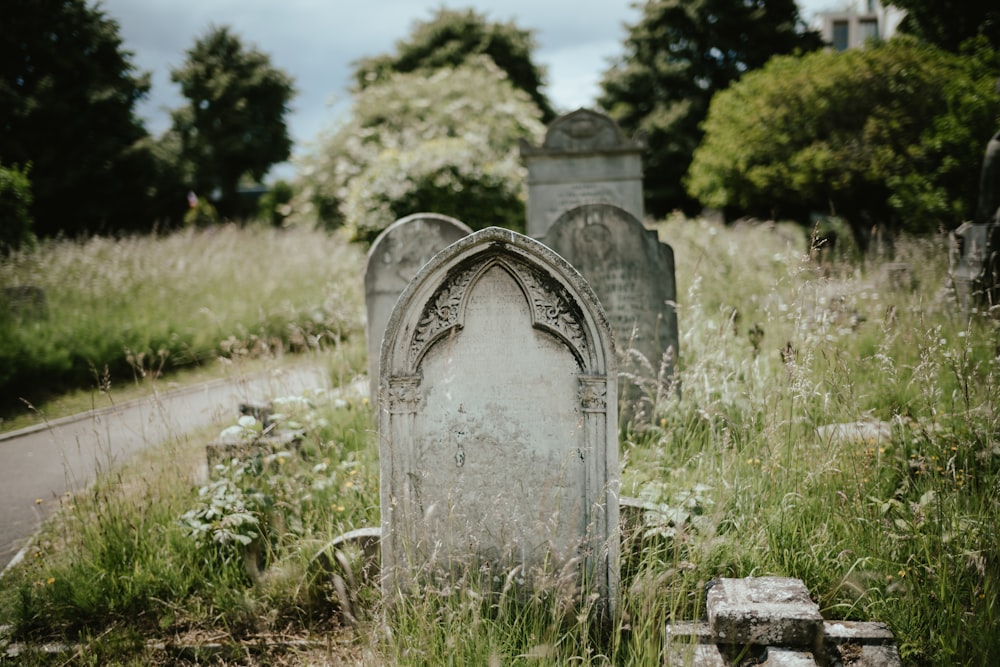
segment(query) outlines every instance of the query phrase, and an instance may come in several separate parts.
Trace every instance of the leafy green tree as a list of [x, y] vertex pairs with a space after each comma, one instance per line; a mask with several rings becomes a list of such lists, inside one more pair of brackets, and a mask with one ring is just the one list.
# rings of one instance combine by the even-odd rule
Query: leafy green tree
[[480, 55], [487, 55], [506, 73], [514, 86], [526, 92], [542, 112], [543, 122], [550, 122], [556, 115], [542, 90], [545, 84], [545, 70], [534, 63], [531, 56], [536, 45], [531, 31], [518, 28], [513, 22], [504, 23], [492, 22], [472, 9], [456, 10], [441, 8], [429, 21], [415, 23], [409, 39], [397, 41], [395, 54], [385, 54], [360, 60], [355, 65], [354, 77], [358, 91], [383, 82], [394, 73], [429, 72], [447, 67], [456, 67]]
[[136, 73], [129, 52], [123, 50], [117, 23], [85, 0], [5, 0], [0, 21], [0, 156], [6, 164], [32, 164], [31, 178], [34, 201], [31, 209], [39, 235], [94, 233], [149, 227], [149, 192], [156, 170], [154, 159], [143, 143], [148, 136], [134, 109], [149, 89], [148, 75]]
[[604, 75], [599, 103], [627, 133], [646, 132], [648, 147], [644, 159], [646, 210], [659, 217], [678, 207], [692, 213], [696, 204], [686, 193], [681, 180], [702, 137], [700, 125], [704, 119], [712, 96], [746, 73], [765, 64], [773, 55], [813, 50], [822, 45], [819, 34], [805, 30], [794, 0], [651, 0], [643, 5], [643, 16], [629, 30], [624, 53]]
[[213, 27], [188, 50], [185, 63], [171, 72], [171, 79], [179, 84], [188, 104], [173, 112], [173, 129], [179, 140], [180, 157], [191, 188], [202, 197], [218, 191], [220, 214], [235, 212], [237, 186], [244, 177], [259, 182], [273, 165], [289, 158], [292, 145], [285, 119], [294, 90], [292, 79], [283, 71], [272, 66], [270, 57], [254, 48], [248, 48], [226, 27]]
[[865, 247], [871, 228], [920, 232], [953, 227], [974, 215], [983, 150], [1000, 119], [1000, 97], [994, 87], [996, 53], [987, 47], [970, 57], [958, 57], [911, 38], [897, 38], [867, 49], [842, 52], [822, 51], [802, 57], [776, 57], [761, 70], [748, 74], [713, 100], [705, 125], [705, 140], [695, 153], [688, 180], [691, 194], [708, 206], [729, 209], [732, 213], [805, 220], [812, 210], [846, 218], [859, 245]]
[[33, 200], [28, 168], [8, 167], [0, 166], [0, 256], [19, 249], [25, 245], [30, 245], [34, 240], [32, 229], [33, 221], [30, 211]]
[[961, 2], [954, 0], [885, 0], [885, 4], [904, 10], [905, 14], [900, 25], [900, 30], [936, 45], [940, 48], [957, 53], [965, 40], [980, 36], [985, 37], [994, 49], [1000, 49], [1000, 4], [989, 0], [965, 0]]
[[390, 75], [385, 81], [357, 93], [349, 120], [318, 144], [318, 149], [303, 159], [297, 211], [300, 216], [309, 210], [329, 226], [345, 224], [357, 240], [370, 240], [396, 219], [415, 212], [430, 211], [455, 216], [476, 229], [494, 224], [523, 229], [525, 214], [524, 171], [518, 155], [518, 140], [540, 141], [545, 132], [537, 106], [487, 57], [482, 56], [456, 68], [442, 68], [429, 76], [422, 72]]

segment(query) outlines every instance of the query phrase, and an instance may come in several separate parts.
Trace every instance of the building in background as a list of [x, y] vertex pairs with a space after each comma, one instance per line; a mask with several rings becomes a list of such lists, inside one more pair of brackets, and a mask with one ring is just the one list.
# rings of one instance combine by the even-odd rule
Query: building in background
[[877, 0], [860, 0], [860, 2], [848, 2], [843, 9], [817, 12], [817, 17], [823, 39], [835, 50], [842, 51], [852, 48], [862, 48], [870, 40], [888, 39], [895, 33], [904, 13], [900, 10], [892, 7], [885, 7]]

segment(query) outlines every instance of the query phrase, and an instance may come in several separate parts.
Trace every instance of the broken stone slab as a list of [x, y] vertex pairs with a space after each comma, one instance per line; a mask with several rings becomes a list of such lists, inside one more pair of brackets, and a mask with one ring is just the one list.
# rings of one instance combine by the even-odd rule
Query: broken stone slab
[[860, 421], [856, 422], [832, 424], [817, 427], [817, 436], [824, 442], [840, 444], [844, 443], [879, 444], [889, 443], [892, 437], [892, 424], [884, 421]]
[[824, 624], [825, 651], [830, 658], [845, 667], [900, 667], [902, 663], [901, 658], [895, 645], [893, 634], [884, 623], [872, 622], [829, 621]]
[[664, 665], [671, 667], [677, 666], [694, 667], [729, 667], [730, 663], [725, 659], [717, 646], [710, 644], [688, 644], [676, 642], [667, 646], [664, 652]]
[[817, 663], [811, 652], [807, 651], [773, 647], [768, 647], [765, 655], [765, 659], [762, 665], [766, 667], [817, 667]]
[[721, 644], [756, 645], [814, 648], [822, 635], [823, 621], [817, 604], [810, 598], [809, 591], [801, 580], [783, 577], [752, 577], [743, 579], [725, 578], [717, 579], [708, 590], [706, 602], [709, 626], [715, 641]]
[[274, 431], [248, 441], [239, 441], [217, 440], [206, 445], [206, 457], [209, 468], [220, 462], [228, 461], [234, 458], [242, 458], [259, 455], [266, 456], [293, 449], [297, 447], [304, 437], [305, 433], [301, 430]]

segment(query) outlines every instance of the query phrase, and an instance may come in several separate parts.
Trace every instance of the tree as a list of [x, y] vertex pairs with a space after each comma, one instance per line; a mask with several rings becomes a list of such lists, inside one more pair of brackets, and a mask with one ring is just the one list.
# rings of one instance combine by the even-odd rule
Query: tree
[[598, 104], [610, 114], [625, 132], [645, 131], [649, 148], [644, 159], [646, 210], [659, 217], [678, 207], [692, 213], [697, 205], [686, 193], [681, 182], [703, 134], [699, 126], [706, 115], [711, 97], [747, 72], [762, 66], [774, 55], [813, 50], [822, 46], [818, 33], [805, 31], [794, 0], [651, 0], [644, 5], [641, 20], [629, 28], [624, 53], [604, 75]]
[[254, 48], [245, 48], [240, 39], [226, 27], [213, 27], [188, 50], [185, 64], [171, 71], [171, 79], [180, 85], [188, 104], [172, 112], [173, 128], [179, 140], [179, 150], [191, 189], [203, 197], [218, 191], [220, 213], [233, 213], [236, 208], [236, 194], [240, 179], [247, 177], [259, 182], [273, 165], [289, 158], [292, 144], [284, 118], [294, 91], [292, 79], [284, 72], [273, 67], [268, 56]]
[[135, 73], [130, 53], [123, 50], [116, 23], [84, 0], [6, 0], [0, 22], [0, 156], [5, 164], [31, 165], [32, 208], [36, 232], [41, 235], [97, 233], [149, 227], [151, 215], [147, 207], [156, 164], [143, 142], [148, 136], [134, 109], [149, 89], [148, 75]]
[[488, 55], [500, 69], [506, 72], [512, 84], [527, 93], [542, 112], [543, 122], [548, 122], [556, 116], [542, 89], [545, 84], [545, 69], [535, 65], [531, 57], [535, 44], [531, 31], [519, 29], [514, 23], [489, 22], [487, 18], [471, 9], [452, 10], [441, 8], [429, 21], [416, 23], [408, 40], [397, 41], [395, 54], [384, 54], [355, 62], [354, 78], [359, 91], [382, 82], [394, 73], [431, 72], [446, 67], [457, 67], [480, 55]]
[[985, 37], [994, 49], [1000, 49], [1000, 6], [996, 2], [969, 0], [958, 2], [954, 0], [886, 0], [885, 4], [893, 6], [905, 11], [900, 27], [901, 32], [907, 33], [956, 54], [965, 41], [978, 36]]
[[33, 200], [28, 168], [22, 169], [16, 166], [6, 168], [0, 163], [0, 257], [33, 243], [34, 239], [32, 232], [33, 221], [31, 217], [30, 210]]
[[705, 123], [705, 140], [695, 153], [688, 181], [691, 194], [707, 205], [745, 214], [806, 220], [812, 210], [835, 214], [847, 220], [859, 245], [864, 248], [873, 225], [891, 231], [923, 232], [954, 227], [974, 214], [983, 149], [1000, 121], [1000, 96], [993, 86], [998, 54], [989, 48], [962, 58], [910, 38], [897, 38], [873, 47], [839, 53], [824, 51], [798, 58], [780, 56], [715, 97]]
[[524, 92], [515, 88], [504, 73], [485, 55], [456, 68], [443, 68], [428, 76], [422, 72], [391, 75], [379, 84], [368, 87], [356, 95], [350, 118], [302, 161], [298, 213], [303, 214], [302, 198], [327, 226], [346, 225], [355, 239], [369, 241], [396, 219], [412, 213], [430, 211], [455, 216], [475, 228], [497, 225], [523, 229], [525, 215], [524, 170], [518, 157], [518, 138], [539, 142], [545, 131], [537, 108]]

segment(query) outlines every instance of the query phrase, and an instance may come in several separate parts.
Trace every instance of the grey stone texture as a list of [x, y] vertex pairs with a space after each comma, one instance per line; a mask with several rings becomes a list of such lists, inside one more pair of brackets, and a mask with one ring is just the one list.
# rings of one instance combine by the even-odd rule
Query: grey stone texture
[[816, 665], [835, 665], [841, 667], [899, 667], [902, 663], [891, 632], [884, 624], [872, 622], [823, 621], [804, 584], [801, 580], [777, 577], [719, 579], [710, 583], [706, 597], [708, 621], [676, 621], [666, 626], [664, 634], [664, 664], [699, 667], [767, 665], [774, 667], [810, 667]]
[[[620, 361], [623, 370], [643, 376], [652, 373], [655, 378], [661, 370], [661, 361], [666, 363], [666, 378], [673, 375], [679, 347], [674, 256], [670, 246], [659, 241], [656, 231], [647, 229], [632, 213], [612, 204], [586, 204], [564, 212], [550, 227], [543, 241], [577, 269], [596, 292], [612, 324], [618, 350], [625, 359]], [[638, 352], [649, 363], [648, 367], [633, 358], [631, 351]]]
[[538, 148], [522, 140], [520, 146], [521, 158], [528, 171], [528, 206], [527, 233], [534, 238], [544, 238], [550, 225], [565, 211], [582, 204], [609, 203], [623, 208], [640, 220], [644, 219], [641, 155], [644, 145], [641, 139], [636, 141], [626, 139], [614, 121], [605, 115], [586, 109], [580, 109], [555, 119], [549, 127], [542, 145]]
[[425, 265], [401, 295], [386, 329], [380, 365], [379, 417], [382, 529], [382, 583], [386, 596], [411, 587], [418, 580], [433, 581], [471, 572], [502, 581], [509, 575], [528, 584], [543, 571], [563, 580], [585, 580], [599, 595], [605, 609], [614, 611], [619, 562], [616, 368], [610, 328], [596, 295], [574, 269], [545, 245], [509, 230], [489, 227], [451, 245]]
[[368, 358], [368, 370], [371, 388], [371, 400], [375, 404], [378, 379], [378, 363], [384, 330], [398, 297], [421, 267], [438, 252], [454, 242], [470, 234], [472, 230], [464, 223], [448, 216], [434, 213], [418, 213], [399, 219], [387, 228], [375, 239], [368, 253], [365, 273], [366, 327]]
[[718, 643], [772, 645], [812, 649], [821, 635], [823, 622], [818, 606], [810, 597], [808, 590], [800, 580], [781, 577], [752, 577], [741, 579], [725, 578], [717, 579], [707, 593], [706, 602], [709, 624], [713, 635]]

